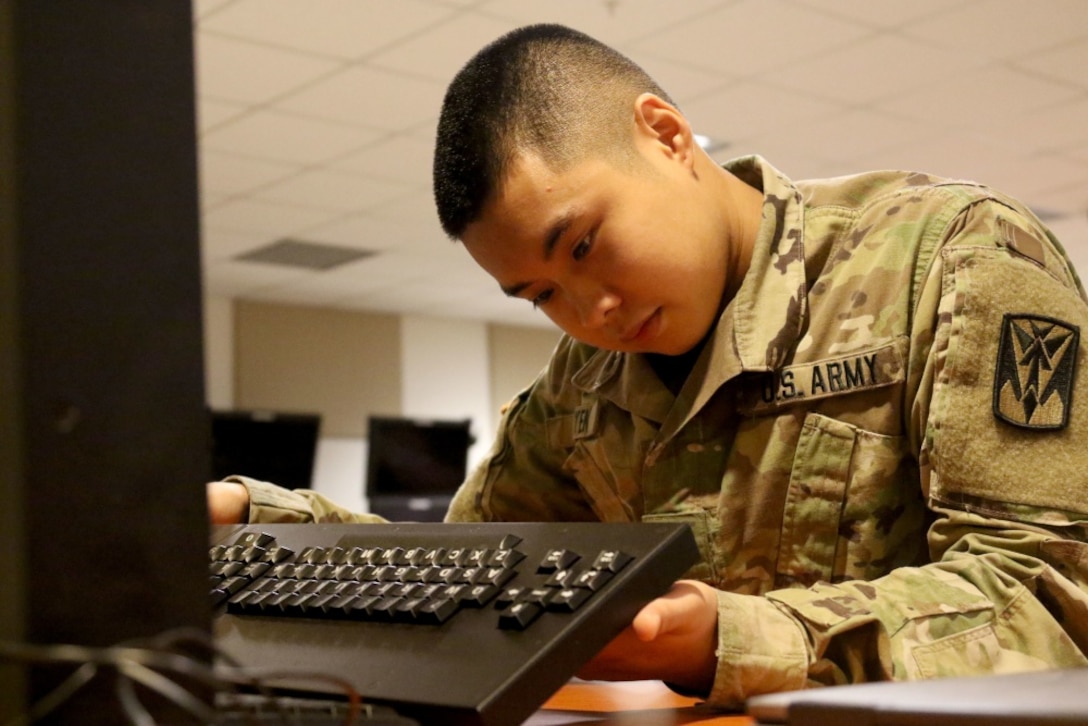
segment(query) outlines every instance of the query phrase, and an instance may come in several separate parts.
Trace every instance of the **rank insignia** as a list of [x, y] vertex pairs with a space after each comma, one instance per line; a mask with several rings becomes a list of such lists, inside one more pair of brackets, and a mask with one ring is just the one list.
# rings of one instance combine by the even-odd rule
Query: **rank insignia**
[[1019, 427], [1038, 429], [1062, 429], [1068, 422], [1080, 329], [1064, 322], [1040, 316], [1017, 314], [1005, 314], [1003, 322], [994, 381], [993, 410], [996, 417]]

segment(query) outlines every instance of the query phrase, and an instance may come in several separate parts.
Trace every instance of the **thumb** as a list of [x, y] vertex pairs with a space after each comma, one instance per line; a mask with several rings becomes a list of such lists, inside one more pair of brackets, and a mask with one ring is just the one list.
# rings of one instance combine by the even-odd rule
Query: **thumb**
[[639, 640], [645, 642], [651, 642], [660, 634], [665, 616], [662, 610], [667, 608], [666, 601], [662, 599], [655, 599], [641, 609], [632, 622], [632, 629]]
[[704, 607], [705, 597], [704, 589], [709, 590], [708, 586], [692, 581], [678, 581], [667, 594], [652, 601], [643, 607], [632, 622], [632, 628], [636, 636], [643, 642], [650, 642], [658, 638], [687, 628], [693, 615]]

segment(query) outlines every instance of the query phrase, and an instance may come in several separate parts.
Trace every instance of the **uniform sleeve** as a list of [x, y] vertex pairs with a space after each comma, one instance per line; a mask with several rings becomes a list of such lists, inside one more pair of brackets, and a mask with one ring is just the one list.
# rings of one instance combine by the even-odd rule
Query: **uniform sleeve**
[[306, 489], [289, 490], [270, 483], [240, 476], [231, 476], [226, 481], [244, 484], [249, 494], [250, 502], [248, 521], [254, 523], [305, 523], [309, 522], [330, 523], [350, 522], [363, 523], [378, 523], [386, 521], [378, 515], [352, 512], [336, 504], [319, 493]]
[[1080, 284], [1055, 241], [1030, 216], [1003, 202], [988, 200], [969, 207], [954, 222], [925, 279], [912, 332], [910, 425], [932, 522], [928, 532], [929, 564], [898, 569], [870, 582], [850, 581], [773, 591], [764, 596], [719, 593], [719, 665], [709, 701], [732, 707], [755, 694], [821, 685], [1013, 672], [1088, 665], [1088, 369], [1078, 335], [1088, 327], [1088, 310]]

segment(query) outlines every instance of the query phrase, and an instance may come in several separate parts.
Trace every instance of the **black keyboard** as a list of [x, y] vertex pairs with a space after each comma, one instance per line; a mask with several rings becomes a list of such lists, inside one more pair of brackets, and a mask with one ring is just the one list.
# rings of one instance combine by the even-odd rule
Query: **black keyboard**
[[367, 702], [387, 706], [424, 724], [514, 724], [521, 723], [624, 627], [645, 603], [663, 593], [700, 558], [689, 527], [675, 524], [532, 523], [471, 524], [393, 523], [378, 525], [341, 524], [253, 525], [215, 528], [210, 549], [211, 597], [216, 610], [214, 629], [217, 645], [239, 664], [267, 672], [278, 689], [296, 694], [334, 695], [339, 691], [317, 675], [342, 679]]

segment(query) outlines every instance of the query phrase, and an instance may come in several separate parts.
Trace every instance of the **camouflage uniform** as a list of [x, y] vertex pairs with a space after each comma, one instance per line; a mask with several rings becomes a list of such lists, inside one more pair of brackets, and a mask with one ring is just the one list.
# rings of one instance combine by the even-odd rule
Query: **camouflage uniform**
[[[450, 520], [527, 520], [690, 521], [706, 560], [690, 574], [719, 588], [719, 665], [709, 701], [731, 706], [754, 694], [824, 684], [1010, 671], [1088, 664], [1088, 485], [1088, 406], [1071, 395], [1088, 371], [1079, 364], [1078, 330], [1088, 323], [1084, 291], [1057, 242], [1021, 204], [982, 186], [893, 171], [794, 184], [757, 157], [728, 163], [728, 170], [765, 193], [763, 220], [745, 283], [726, 307], [678, 396], [667, 390], [643, 356], [601, 351], [565, 338], [541, 377], [508, 407], [490, 457], [472, 474], [450, 508]], [[319, 517], [347, 515], [319, 497], [304, 502]]]

